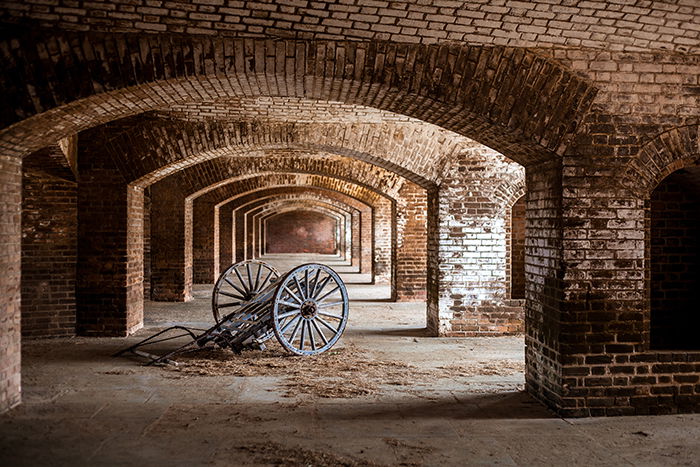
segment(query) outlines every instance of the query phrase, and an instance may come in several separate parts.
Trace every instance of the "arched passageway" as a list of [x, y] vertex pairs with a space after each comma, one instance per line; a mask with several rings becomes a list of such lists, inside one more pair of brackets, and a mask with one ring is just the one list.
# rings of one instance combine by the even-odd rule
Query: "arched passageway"
[[656, 350], [700, 350], [700, 341], [697, 337], [697, 330], [700, 326], [700, 315], [697, 311], [697, 292], [700, 288], [700, 169], [696, 166], [678, 170], [669, 175], [652, 191], [650, 203], [649, 260], [650, 323], [650, 348]]
[[[436, 335], [499, 335], [526, 330], [528, 391], [565, 415], [593, 415], [685, 410], [697, 406], [698, 396], [680, 382], [672, 384], [670, 398], [657, 395], [659, 381], [679, 381], [698, 372], [683, 366], [653, 366], [667, 357], [649, 351], [649, 307], [644, 281], [649, 267], [645, 251], [644, 203], [664, 176], [697, 161], [697, 62], [687, 52], [698, 44], [684, 23], [657, 41], [609, 18], [620, 28], [601, 34], [614, 48], [588, 34], [585, 39], [549, 33], [550, 26], [525, 34], [518, 26], [500, 43], [498, 34], [472, 35], [465, 44], [434, 30], [445, 18], [416, 26], [412, 35], [384, 36], [370, 28], [361, 37], [353, 27], [330, 32], [322, 19], [317, 31], [302, 33], [299, 22], [291, 21], [294, 39], [284, 38], [273, 27], [261, 26], [254, 39], [247, 30], [205, 37], [205, 28], [166, 33], [145, 35], [137, 24], [125, 25], [124, 33], [96, 32], [92, 21], [79, 22], [85, 32], [66, 32], [61, 16], [43, 15], [41, 31], [8, 30], [0, 48], [6, 66], [3, 93], [0, 172], [2, 179], [1, 230], [4, 303], [0, 381], [0, 402], [17, 403], [19, 391], [19, 313], [21, 282], [21, 158], [58, 145], [79, 182], [45, 180], [46, 191], [25, 190], [27, 206], [66, 186], [76, 194], [79, 243], [65, 242], [67, 250], [77, 249], [77, 307], [81, 333], [125, 335], [139, 327], [142, 300], [145, 186], [152, 211], [164, 214], [149, 219], [150, 231], [172, 224], [177, 263], [155, 287], [187, 288], [192, 202], [216, 192], [213, 205], [244, 191], [229, 192], [225, 181], [237, 176], [330, 177], [296, 157], [292, 168], [270, 163], [265, 171], [244, 170], [223, 160], [244, 157], [267, 162], [278, 148], [350, 159], [332, 164], [333, 186], [352, 180], [343, 170], [372, 166], [360, 172], [361, 182], [401, 206], [401, 177], [425, 189], [427, 297], [431, 331]], [[524, 309], [512, 293], [520, 286], [513, 281], [512, 207], [527, 185]], [[613, 376], [629, 364], [660, 376], [651, 383]], [[11, 23], [21, 17], [40, 24], [34, 7], [22, 12], [3, 8], [3, 18]], [[582, 26], [597, 21], [579, 10], [562, 23]], [[169, 199], [158, 196], [159, 186], [171, 186], [176, 209], [159, 210]], [[413, 217], [391, 215], [397, 236]], [[91, 157], [85, 143], [98, 142], [105, 158]], [[378, 119], [373, 125], [361, 124], [352, 114]], [[334, 121], [307, 124], [324, 112]], [[106, 12], [100, 25], [112, 25], [114, 14]], [[410, 277], [401, 259], [390, 264]], [[646, 14], [664, 18], [664, 11], [652, 8]], [[100, 252], [112, 251], [115, 258], [105, 261]], [[678, 52], [664, 55], [659, 43]], [[553, 37], [568, 37], [554, 48]], [[422, 44], [405, 43], [410, 36]]]

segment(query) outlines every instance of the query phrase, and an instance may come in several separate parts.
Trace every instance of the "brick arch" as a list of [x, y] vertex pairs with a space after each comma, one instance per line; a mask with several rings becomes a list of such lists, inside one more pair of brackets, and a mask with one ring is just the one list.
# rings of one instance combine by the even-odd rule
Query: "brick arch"
[[[214, 237], [212, 246], [206, 250], [204, 258], [197, 258], [198, 249], [194, 249], [195, 282], [202, 282], [198, 277], [208, 277], [195, 268], [198, 262], [207, 266], [207, 270], [213, 270], [213, 277], [217, 277], [219, 272], [233, 262], [244, 259], [245, 244], [237, 245], [246, 241], [247, 237], [238, 224], [233, 222], [233, 216], [239, 209], [281, 200], [319, 203], [339, 209], [346, 213], [352, 219], [359, 220], [362, 205], [369, 211], [370, 207], [339, 193], [332, 197], [332, 192], [325, 192], [321, 190], [311, 190], [305, 187], [298, 187], [304, 190], [295, 192], [275, 190], [260, 190], [220, 202], [214, 206], [214, 226], [208, 226], [197, 215], [197, 208], [195, 204], [195, 214], [193, 218], [195, 238], [197, 235], [197, 227]], [[359, 266], [359, 257], [361, 244], [359, 238], [361, 225], [353, 225], [349, 232], [350, 236], [348, 244], [352, 246], [352, 250], [348, 256], [352, 261], [352, 265]], [[238, 206], [230, 206], [233, 202]], [[224, 209], [227, 204], [229, 209]]]
[[396, 250], [395, 245], [396, 219], [395, 212], [399, 186], [397, 188], [396, 194], [383, 190], [379, 186], [375, 188], [352, 179], [349, 180], [331, 175], [300, 174], [295, 172], [289, 173], [260, 173], [230, 178], [209, 186], [189, 196], [185, 203], [185, 218], [190, 218], [194, 200], [219, 202], [224, 199], [231, 198], [257, 189], [282, 185], [301, 185], [312, 186], [343, 193], [368, 205], [372, 206], [375, 232], [371, 251], [374, 256], [372, 273], [378, 282], [395, 284], [395, 274], [392, 274], [391, 266], [395, 263]]
[[359, 160], [329, 155], [301, 154], [282, 157], [246, 158], [220, 158], [204, 162], [178, 172], [173, 175], [183, 187], [188, 199], [192, 200], [220, 187], [261, 174], [279, 173], [288, 174], [305, 174], [311, 176], [327, 176], [362, 187], [390, 198], [395, 198], [403, 182], [403, 177], [386, 170]]
[[[348, 217], [352, 221], [353, 217], [357, 222], [359, 211], [351, 206], [332, 198], [327, 197], [323, 197], [318, 194], [297, 194], [293, 195], [287, 194], [280, 194], [267, 197], [261, 197], [256, 200], [241, 204], [233, 212], [241, 211], [245, 217], [251, 211], [257, 209], [266, 209], [270, 206], [280, 206], [284, 208], [291, 205], [298, 206], [305, 204], [312, 206], [324, 206], [330, 209], [334, 209], [338, 212], [344, 213], [344, 217]], [[349, 236], [350, 244], [352, 246], [352, 231], [356, 226], [351, 225], [349, 230], [345, 233]], [[353, 251], [345, 255], [352, 259]], [[243, 238], [247, 238], [245, 232]], [[355, 229], [357, 233], [360, 229]]]
[[[220, 200], [257, 189], [282, 185], [309, 185], [337, 191], [362, 200], [370, 204], [384, 205], [384, 217], [393, 221], [395, 201], [384, 193], [361, 184], [328, 175], [306, 174], [278, 172], [261, 172], [227, 179], [189, 196], [176, 199], [165, 195], [163, 205], [167, 207], [163, 211], [166, 217], [152, 223], [151, 233], [161, 231], [165, 236], [174, 239], [175, 243], [164, 243], [160, 246], [158, 241], [152, 241], [152, 270], [151, 281], [152, 295], [155, 299], [180, 301], [189, 299], [193, 282], [192, 265], [193, 254], [192, 247], [192, 221], [194, 200], [205, 201]], [[395, 240], [391, 235], [387, 238], [381, 237], [385, 243], [375, 243], [374, 247], [377, 260], [376, 277], [388, 282], [392, 280], [391, 267], [394, 250], [392, 241]], [[180, 182], [174, 177], [167, 177], [151, 187], [152, 197], [152, 208], [157, 205], [157, 191], [172, 194], [180, 189]], [[184, 225], [182, 235], [173, 235], [172, 226]], [[142, 264], [140, 255], [129, 262], [135, 264]], [[133, 204], [128, 209], [139, 213], [140, 207]], [[391, 224], [389, 234], [396, 229]], [[138, 250], [134, 250], [133, 255], [141, 254]]]
[[[365, 161], [399, 174], [426, 188], [430, 188], [439, 177], [446, 161], [456, 152], [470, 146], [481, 146], [475, 142], [435, 126], [416, 121], [402, 122], [347, 123], [343, 122], [326, 123], [262, 121], [184, 121], [173, 119], [139, 117], [124, 119], [86, 132], [85, 136], [101, 153], [106, 151], [128, 178], [143, 186], [153, 183], [177, 170], [224, 156], [243, 156], [258, 157], [270, 152], [288, 150], [292, 152], [327, 153]], [[304, 101], [303, 107], [313, 107], [313, 101]]]
[[[143, 38], [132, 34], [52, 33], [6, 41], [1, 46], [8, 80], [1, 83], [0, 92], [9, 99], [2, 110], [0, 142], [18, 155], [27, 154], [67, 136], [116, 119], [183, 102], [220, 99], [235, 96], [289, 96], [360, 104], [418, 118], [487, 144], [524, 165], [563, 154], [582, 114], [586, 113], [596, 91], [591, 84], [554, 61], [525, 49], [456, 45], [415, 45], [377, 42], [266, 40], [175, 36], [164, 34]], [[47, 45], [55, 52], [50, 58], [43, 53]]]
[[326, 175], [276, 172], [252, 174], [234, 182], [223, 185], [200, 196], [218, 203], [243, 194], [252, 193], [260, 190], [293, 187], [306, 187], [340, 193], [368, 205], [372, 205], [383, 195], [367, 187]]
[[675, 171], [688, 166], [700, 164], [700, 125], [695, 124], [672, 129], [659, 135], [644, 145], [636, 156], [624, 168], [620, 182], [624, 188], [641, 199], [648, 199], [652, 191], [662, 180]]
[[267, 220], [275, 216], [292, 212], [302, 211], [307, 212], [314, 212], [334, 220], [340, 229], [340, 232], [335, 232], [336, 247], [336, 251], [340, 253], [344, 259], [346, 256], [345, 248], [348, 229], [348, 214], [322, 203], [316, 204], [310, 204], [299, 202], [279, 202], [279, 205], [269, 205], [260, 209], [260, 212], [255, 214], [257, 221], [253, 227], [258, 229], [258, 236], [253, 239], [259, 243], [252, 245], [258, 255], [264, 254], [265, 247], [261, 237], [263, 226]]
[[[316, 196], [322, 199], [332, 199], [351, 207], [360, 213], [360, 223], [357, 234], [358, 241], [353, 242], [353, 266], [358, 266], [360, 273], [371, 274], [372, 270], [372, 206], [356, 198], [326, 188], [303, 186], [276, 186], [278, 187], [260, 188], [255, 190], [218, 201], [214, 208], [219, 212], [220, 237], [222, 236], [234, 227], [231, 223], [233, 213], [237, 205], [245, 205], [257, 199], [272, 196]], [[218, 262], [219, 270], [223, 270], [228, 264], [240, 258], [240, 254], [236, 254], [232, 244], [227, 244], [222, 241], [214, 243], [219, 246]]]

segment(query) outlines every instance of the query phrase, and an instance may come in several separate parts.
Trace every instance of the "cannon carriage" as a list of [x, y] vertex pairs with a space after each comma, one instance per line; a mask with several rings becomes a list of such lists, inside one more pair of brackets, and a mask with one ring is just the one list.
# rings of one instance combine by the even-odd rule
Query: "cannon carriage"
[[[347, 290], [339, 275], [328, 266], [315, 263], [301, 265], [282, 275], [269, 264], [255, 260], [248, 260], [234, 264], [221, 274], [214, 287], [212, 295], [212, 311], [215, 324], [206, 330], [180, 325], [168, 327], [131, 346], [120, 351], [115, 356], [131, 354], [146, 358], [146, 364], [178, 364], [172, 358], [178, 355], [212, 347], [226, 348], [239, 353], [246, 349], [264, 349], [266, 341], [274, 336], [287, 351], [299, 355], [315, 355], [330, 349], [340, 338], [348, 321], [349, 303]], [[163, 342], [186, 338], [186, 343], [159, 355], [152, 353], [151, 349], [162, 346]]]

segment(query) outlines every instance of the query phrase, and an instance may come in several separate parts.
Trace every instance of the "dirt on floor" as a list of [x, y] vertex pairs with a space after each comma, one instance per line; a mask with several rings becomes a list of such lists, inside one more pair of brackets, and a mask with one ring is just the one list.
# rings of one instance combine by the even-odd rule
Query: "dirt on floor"
[[210, 376], [276, 376], [283, 377], [282, 387], [286, 396], [293, 397], [301, 394], [322, 398], [351, 398], [381, 392], [383, 386], [410, 386], [417, 383], [482, 375], [509, 375], [525, 371], [523, 362], [515, 360], [480, 361], [469, 365], [450, 365], [431, 368], [421, 368], [404, 362], [384, 359], [371, 355], [351, 344], [341, 348], [332, 349], [322, 354], [304, 357], [289, 354], [276, 343], [271, 343], [271, 348], [262, 351], [252, 350], [237, 354], [221, 349], [210, 349], [179, 357], [180, 366], [163, 367], [183, 377]]
[[235, 447], [231, 449], [236, 452], [238, 459], [242, 455], [246, 457], [249, 463], [264, 465], [287, 466], [337, 466], [342, 467], [375, 466], [379, 467], [385, 465], [363, 460], [359, 460], [348, 457], [340, 456], [327, 452], [296, 447], [285, 446], [274, 442], [267, 441], [264, 443], [251, 443], [250, 445]]

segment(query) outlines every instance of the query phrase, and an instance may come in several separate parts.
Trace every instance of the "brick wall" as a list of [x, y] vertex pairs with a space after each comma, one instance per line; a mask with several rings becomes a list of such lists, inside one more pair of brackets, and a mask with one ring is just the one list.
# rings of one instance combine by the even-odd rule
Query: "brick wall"
[[[191, 205], [189, 211], [185, 205], [185, 196], [178, 181], [175, 177], [169, 177], [151, 185], [151, 296], [153, 300], [166, 301], [186, 301], [191, 299], [192, 278], [191, 229]], [[189, 255], [186, 250], [188, 233], [190, 238]]]
[[651, 349], [676, 350], [700, 350], [700, 342], [697, 332], [700, 327], [697, 292], [700, 288], [700, 176], [700, 170], [696, 167], [690, 170], [681, 170], [670, 175], [652, 192], [650, 210], [650, 345]]
[[307, 211], [300, 209], [267, 217], [263, 219], [264, 239], [264, 252], [269, 253], [303, 253], [336, 254], [341, 245], [337, 242], [338, 233], [341, 228], [337, 220], [319, 212]]
[[[562, 173], [563, 199], [562, 232], [564, 261], [561, 270], [562, 300], [558, 322], [552, 324], [549, 331], [558, 343], [557, 352], [550, 353], [555, 361], [550, 371], [561, 375], [558, 394], [548, 394], [544, 399], [562, 413], [575, 416], [666, 413], [697, 410], [700, 400], [696, 384], [700, 379], [697, 353], [651, 350], [650, 331], [649, 228], [645, 226], [645, 210], [655, 187], [668, 175], [678, 169], [698, 163], [697, 125], [686, 125], [688, 109], [672, 103], [676, 116], [665, 115], [664, 97], [648, 95], [650, 105], [641, 106], [637, 115], [633, 113], [613, 116], [607, 113], [624, 105], [615, 94], [634, 87], [614, 79], [610, 84], [616, 90], [601, 96], [601, 103], [586, 120], [569, 157], [565, 157]], [[632, 68], [640, 57], [630, 57]], [[683, 126], [669, 129], [675, 123]], [[651, 117], [652, 108], [658, 113]], [[657, 63], [660, 70], [665, 63]]]
[[[233, 194], [239, 190], [234, 189], [221, 196], [226, 200], [225, 210], [222, 206], [221, 215], [225, 216], [228, 209], [234, 210], [235, 232], [234, 246], [236, 255], [235, 260], [239, 262], [243, 258], [245, 246], [244, 231], [244, 212], [240, 207], [251, 207], [273, 193], [280, 193], [290, 191], [297, 193], [301, 192], [316, 193], [335, 199], [344, 204], [351, 205], [360, 211], [360, 242], [355, 242], [360, 259], [360, 272], [364, 274], [372, 274], [372, 267], [373, 223], [371, 206], [375, 204], [377, 198], [376, 194], [348, 183], [340, 183], [315, 177], [311, 179], [304, 177], [297, 177], [287, 180], [287, 176], [277, 181], [277, 176], [267, 176], [256, 179], [260, 181], [250, 185], [238, 195]], [[290, 186], [278, 186], [281, 181]], [[263, 190], [264, 185], [270, 187]]]
[[392, 279], [396, 277], [393, 268], [395, 261], [395, 249], [394, 247], [396, 239], [395, 234], [395, 201], [382, 197], [373, 212], [374, 237], [373, 240], [373, 254], [374, 282], [378, 284], [392, 284], [392, 297], [394, 297], [396, 284]]
[[208, 284], [215, 282], [216, 278], [214, 269], [215, 247], [215, 241], [218, 236], [218, 232], [216, 231], [214, 211], [215, 203], [210, 201], [198, 198], [193, 201], [193, 221], [192, 225], [193, 245], [192, 249], [193, 261], [192, 267], [193, 273], [193, 282]]
[[2, 295], [2, 311], [0, 315], [0, 411], [5, 411], [21, 402], [21, 378], [20, 373], [21, 363], [20, 302], [21, 248], [21, 217], [22, 183], [21, 163], [19, 158], [3, 154], [0, 158], [0, 224], [0, 241], [4, 245], [0, 252], [0, 263], [3, 273], [0, 277], [0, 291]]
[[[357, 200], [337, 192], [322, 190], [311, 187], [293, 187], [283, 188], [279, 187], [255, 192], [255, 193], [238, 197], [234, 200], [227, 200], [225, 205], [221, 206], [220, 217], [222, 221], [231, 214], [225, 214], [242, 206], [250, 207], [266, 200], [286, 199], [295, 200], [302, 199], [319, 200], [339, 208], [351, 210], [351, 222], [350, 237], [352, 264], [360, 273], [371, 272], [371, 252], [362, 253], [363, 244], [362, 235], [368, 235], [371, 243], [371, 212], [368, 206]], [[224, 231], [222, 227], [221, 234], [222, 239], [229, 237], [229, 230]], [[364, 217], [366, 226], [361, 225]]]
[[144, 216], [143, 221], [144, 225], [143, 244], [143, 276], [144, 298], [150, 300], [151, 296], [151, 211], [150, 190], [144, 190], [144, 205], [143, 210]]
[[[219, 11], [218, 5], [196, 3], [179, 18], [170, 17], [171, 9], [141, 11], [143, 7], [95, 2], [86, 8], [35, 1], [2, 3], [0, 16], [35, 37], [7, 40], [0, 46], [7, 79], [1, 83], [2, 204], [3, 317], [0, 323], [0, 405], [14, 405], [19, 391], [19, 157], [88, 128], [135, 113], [181, 105], [183, 100], [214, 102], [241, 95], [330, 100], [363, 105], [410, 115], [478, 139], [528, 167], [528, 184], [526, 257], [527, 384], [530, 391], [566, 415], [667, 412], [698, 409], [698, 357], [694, 352], [649, 352], [648, 258], [646, 254], [645, 206], [654, 187], [670, 172], [697, 163], [698, 71], [696, 11], [685, 3], [632, 6], [611, 2], [583, 2], [574, 6], [547, 2], [504, 5], [462, 3], [433, 6], [398, 2], [385, 8], [324, 2], [300, 6], [244, 4], [241, 11]], [[108, 167], [89, 166], [78, 197], [80, 232], [79, 288], [83, 299], [93, 301], [81, 317], [89, 320], [90, 332], [128, 332], [134, 295], [128, 289], [138, 282], [138, 261], [139, 231], [139, 206], [139, 192], [123, 191], [133, 179], [152, 176], [143, 186], [189, 163], [203, 151], [191, 148], [221, 149], [217, 142], [273, 135], [250, 123], [219, 130], [211, 122], [187, 132], [166, 131], [175, 139], [151, 138], [153, 152], [141, 151], [138, 126], [152, 130], [140, 116], [132, 122], [133, 131], [110, 127], [105, 133], [119, 150], [111, 151], [121, 179]], [[429, 199], [428, 290], [431, 328], [445, 331], [473, 325], [496, 317], [505, 303], [507, 258], [488, 265], [483, 274], [496, 279], [491, 286], [463, 289], [474, 266], [463, 248], [471, 241], [464, 216], [469, 208], [490, 210], [502, 204], [463, 192], [478, 170], [441, 174], [459, 147], [448, 143], [452, 151], [426, 150], [424, 138], [403, 138], [412, 125], [396, 125], [388, 133], [377, 127], [361, 135], [392, 135], [344, 148], [420, 182], [441, 183], [439, 197]], [[335, 39], [339, 42], [250, 39], [246, 41], [168, 35], [98, 34], [84, 30], [159, 31], [204, 35], [224, 28], [234, 35]], [[277, 143], [357, 141], [354, 128], [343, 138], [293, 138], [289, 126], [279, 127]], [[500, 214], [481, 224], [499, 245], [510, 224]], [[230, 164], [208, 164], [188, 179], [213, 183], [207, 172], [237, 170]], [[363, 171], [384, 192], [394, 179]], [[392, 43], [388, 41], [451, 42], [435, 46]], [[534, 46], [537, 50], [482, 45], [493, 43]], [[53, 31], [42, 34], [33, 31], [38, 23]], [[61, 34], [59, 28], [82, 30], [80, 34]], [[191, 254], [185, 240], [183, 268]], [[408, 142], [415, 142], [408, 157], [403, 155]], [[193, 235], [186, 222], [181, 236]]]
[[508, 233], [507, 246], [507, 252], [510, 263], [507, 279], [510, 285], [510, 299], [525, 299], [525, 248], [526, 226], [526, 201], [523, 195], [512, 205], [510, 220], [510, 228]]
[[525, 331], [526, 386], [529, 393], [553, 407], [562, 408], [562, 377], [560, 349], [560, 324], [564, 295], [562, 249], [562, 205], [561, 166], [555, 162], [547, 162], [527, 169], [526, 243], [525, 264], [526, 284]]
[[23, 173], [22, 219], [22, 335], [29, 337], [75, 336], [76, 326], [76, 294], [77, 232], [77, 183], [73, 180], [68, 180], [33, 169], [25, 161]]
[[[291, 210], [300, 210], [313, 211], [317, 214], [323, 215], [331, 218], [334, 223], [333, 232], [334, 230], [333, 239], [339, 231], [345, 232], [345, 224], [343, 219], [343, 213], [331, 206], [318, 202], [312, 204], [307, 201], [297, 201], [279, 200], [275, 202], [268, 202], [260, 203], [256, 208], [246, 211], [246, 226], [249, 240], [248, 247], [248, 254], [252, 257], [256, 258], [261, 256], [265, 251], [264, 247], [266, 230], [265, 228], [266, 220], [276, 214], [281, 214]], [[332, 252], [337, 253], [338, 242], [333, 241], [336, 247]]]
[[77, 333], [87, 335], [101, 335], [124, 336], [142, 326], [143, 300], [143, 264], [142, 260], [143, 244], [143, 193], [128, 186], [123, 176], [110, 159], [103, 157], [81, 143], [79, 147], [78, 168], [80, 175], [78, 186], [78, 251], [76, 296], [77, 300]]
[[440, 334], [456, 336], [513, 334], [523, 331], [523, 310], [520, 302], [512, 302], [507, 295], [506, 219], [510, 217], [510, 207], [517, 194], [522, 192], [524, 184], [524, 172], [523, 167], [488, 148], [465, 151], [455, 156], [448, 167], [440, 186], [439, 201], [438, 238], [438, 276], [436, 284], [439, 289], [438, 317]]
[[421, 301], [426, 299], [427, 235], [427, 194], [426, 190], [411, 182], [407, 181], [401, 187], [397, 201], [397, 238], [396, 265], [397, 301]]

